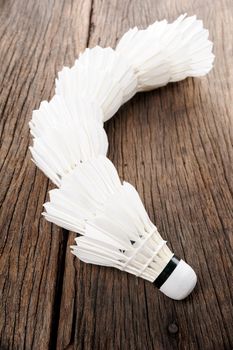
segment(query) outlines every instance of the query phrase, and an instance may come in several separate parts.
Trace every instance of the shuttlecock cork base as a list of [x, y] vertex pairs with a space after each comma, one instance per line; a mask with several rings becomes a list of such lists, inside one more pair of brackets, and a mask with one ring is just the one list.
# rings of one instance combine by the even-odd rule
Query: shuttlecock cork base
[[175, 300], [181, 300], [187, 297], [192, 291], [195, 287], [197, 282], [197, 278], [196, 274], [192, 268], [188, 264], [182, 260], [180, 260], [174, 255], [160, 274], [154, 282], [154, 285], [163, 293], [167, 296]]

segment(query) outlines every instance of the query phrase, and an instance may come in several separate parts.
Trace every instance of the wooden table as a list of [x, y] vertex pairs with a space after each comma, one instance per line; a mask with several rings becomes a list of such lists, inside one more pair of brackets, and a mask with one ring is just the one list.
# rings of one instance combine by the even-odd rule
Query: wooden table
[[[232, 180], [233, 142], [232, 108], [233, 85], [232, 53], [233, 3], [227, 0], [170, 1], [136, 0], [54, 0], [26, 1], [0, 0], [1, 158], [1, 178], [0, 292], [0, 349], [73, 349], [112, 350], [227, 349], [233, 349], [232, 263], [233, 259], [232, 248], [233, 184]], [[120, 109], [116, 116], [106, 124], [110, 145], [109, 157], [113, 161], [122, 177], [136, 186], [152, 219], [177, 255], [191, 263], [199, 277], [196, 289], [188, 299], [182, 302], [172, 301], [161, 294], [148, 282], [113, 269], [82, 264], [71, 255], [69, 246], [73, 243], [74, 235], [46, 222], [41, 216], [42, 206], [52, 185], [30, 160], [28, 148], [30, 141], [28, 125], [33, 109], [38, 108], [40, 101], [50, 99], [54, 93], [54, 78], [63, 65], [72, 65], [79, 53], [87, 46], [114, 46], [123, 33], [132, 25], [146, 26], [156, 20], [166, 18], [173, 20], [182, 12], [198, 15], [210, 31], [210, 38], [214, 41], [215, 69], [207, 76], [200, 79], [189, 79], [149, 93], [141, 93]]]

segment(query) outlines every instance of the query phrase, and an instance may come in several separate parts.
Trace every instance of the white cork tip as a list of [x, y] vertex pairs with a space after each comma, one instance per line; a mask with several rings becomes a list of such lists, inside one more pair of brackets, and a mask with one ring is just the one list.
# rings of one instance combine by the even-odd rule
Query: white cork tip
[[175, 300], [181, 300], [185, 298], [191, 293], [195, 286], [197, 281], [197, 277], [196, 274], [192, 268], [187, 263], [182, 260], [181, 259], [177, 266], [169, 277], [162, 286], [161, 286], [159, 290], [167, 296]]

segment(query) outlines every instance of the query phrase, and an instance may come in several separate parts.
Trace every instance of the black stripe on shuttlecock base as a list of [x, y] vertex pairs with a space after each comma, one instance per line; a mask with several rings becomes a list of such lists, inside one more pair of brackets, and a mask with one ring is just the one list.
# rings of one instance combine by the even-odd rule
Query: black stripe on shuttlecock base
[[161, 287], [166, 281], [170, 276], [175, 269], [179, 263], [180, 262], [179, 258], [177, 258], [174, 254], [173, 257], [171, 259], [159, 275], [155, 280], [153, 283], [159, 290]]

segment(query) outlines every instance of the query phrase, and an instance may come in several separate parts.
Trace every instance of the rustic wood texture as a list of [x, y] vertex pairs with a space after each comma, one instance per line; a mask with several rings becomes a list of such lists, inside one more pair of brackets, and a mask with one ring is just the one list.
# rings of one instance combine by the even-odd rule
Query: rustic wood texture
[[[232, 276], [233, 260], [232, 217], [233, 111], [232, 103], [233, 85], [232, 52], [233, 3], [227, 0], [202, 1], [104, 0], [0, 1], [0, 78], [1, 120], [0, 255], [0, 349], [90, 349], [113, 350], [228, 349], [233, 349], [233, 295]], [[210, 37], [214, 42], [215, 68], [208, 76], [200, 79], [189, 79], [149, 93], [141, 93], [121, 108], [115, 117], [105, 125], [110, 143], [109, 157], [115, 164], [121, 177], [135, 185], [140, 193], [151, 218], [155, 221], [162, 235], [177, 254], [193, 266], [198, 275], [198, 284], [191, 296], [182, 302], [175, 302], [162, 295], [149, 283], [113, 269], [82, 264], [71, 255], [69, 247], [73, 242], [74, 235], [47, 223], [40, 215], [50, 184], [46, 178], [30, 161], [28, 146], [30, 142], [28, 126], [32, 110], [38, 107], [41, 100], [50, 98], [54, 92], [54, 78], [63, 65], [72, 65], [79, 52], [87, 46], [115, 46], [118, 38], [132, 25], [146, 26], [157, 19], [174, 19], [182, 12], [198, 15], [210, 31]]]

